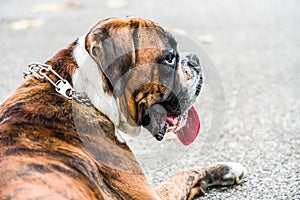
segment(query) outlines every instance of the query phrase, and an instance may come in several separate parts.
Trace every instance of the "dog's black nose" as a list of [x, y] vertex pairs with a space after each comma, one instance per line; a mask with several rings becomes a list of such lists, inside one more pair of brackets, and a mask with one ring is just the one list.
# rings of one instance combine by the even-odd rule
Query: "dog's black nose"
[[191, 53], [187, 55], [187, 63], [190, 67], [195, 68], [200, 68], [200, 63], [199, 59], [197, 55], [193, 53]]

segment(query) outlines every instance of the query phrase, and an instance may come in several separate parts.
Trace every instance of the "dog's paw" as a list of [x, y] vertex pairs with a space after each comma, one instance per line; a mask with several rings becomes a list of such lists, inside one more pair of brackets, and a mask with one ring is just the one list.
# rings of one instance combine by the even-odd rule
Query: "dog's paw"
[[199, 169], [200, 172], [203, 172], [203, 177], [200, 176], [200, 178], [198, 182], [192, 187], [188, 196], [188, 200], [190, 200], [197, 196], [203, 195], [206, 191], [207, 188], [214, 186], [228, 186], [236, 184], [238, 184], [243, 180], [247, 173], [247, 171], [245, 167], [239, 163], [233, 162], [222, 162], [224, 163], [219, 163], [205, 167], [206, 168]]
[[233, 162], [222, 162], [224, 163], [219, 163], [206, 167], [205, 168], [205, 174], [203, 178], [199, 180], [199, 181], [191, 190], [188, 196], [188, 200], [192, 199], [196, 196], [203, 195], [208, 187], [217, 186], [228, 186], [236, 184], [238, 184], [243, 180], [247, 173], [247, 171], [245, 167], [239, 163]]
[[232, 162], [226, 162], [222, 163], [218, 163], [221, 165], [228, 168], [227, 172], [224, 174], [222, 179], [223, 179], [219, 184], [224, 186], [229, 185], [238, 184], [243, 180], [247, 173], [247, 169], [242, 165], [240, 163]]

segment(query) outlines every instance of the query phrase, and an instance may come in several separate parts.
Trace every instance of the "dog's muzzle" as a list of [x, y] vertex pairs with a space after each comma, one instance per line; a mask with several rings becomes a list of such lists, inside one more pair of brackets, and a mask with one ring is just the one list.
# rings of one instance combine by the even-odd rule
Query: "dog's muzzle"
[[183, 144], [188, 145], [194, 141], [199, 131], [200, 123], [198, 115], [194, 107], [192, 106], [200, 92], [203, 82], [202, 72], [199, 59], [196, 54], [190, 53], [186, 53], [181, 55], [176, 71], [176, 77], [174, 87], [172, 91], [166, 99], [165, 101], [155, 104], [149, 108], [147, 113], [144, 117], [143, 122], [143, 126], [150, 131], [155, 138], [159, 141], [163, 139], [165, 134], [169, 132], [174, 132]]

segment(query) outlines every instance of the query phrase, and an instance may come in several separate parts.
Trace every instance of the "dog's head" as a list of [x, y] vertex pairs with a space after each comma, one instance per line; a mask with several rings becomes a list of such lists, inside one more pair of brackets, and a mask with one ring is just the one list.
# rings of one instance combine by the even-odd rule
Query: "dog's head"
[[[157, 24], [145, 19], [137, 18], [127, 18], [123, 19], [113, 18], [98, 22], [87, 35], [85, 41], [85, 47], [92, 58], [97, 64], [100, 75], [101, 83], [92, 93], [88, 94], [95, 106], [101, 111], [106, 110], [104, 113], [111, 119], [120, 130], [126, 133], [132, 133], [139, 132], [141, 126], [145, 127], [157, 140], [162, 140], [164, 136], [167, 132], [175, 132], [182, 143], [186, 145], [190, 144], [196, 137], [198, 133], [200, 125], [199, 119], [195, 110], [192, 106], [196, 98], [199, 94], [202, 84], [202, 74], [198, 57], [192, 53], [180, 53], [177, 49], [177, 44], [174, 37]], [[113, 102], [109, 109], [106, 101]], [[96, 101], [90, 96], [98, 96]]]

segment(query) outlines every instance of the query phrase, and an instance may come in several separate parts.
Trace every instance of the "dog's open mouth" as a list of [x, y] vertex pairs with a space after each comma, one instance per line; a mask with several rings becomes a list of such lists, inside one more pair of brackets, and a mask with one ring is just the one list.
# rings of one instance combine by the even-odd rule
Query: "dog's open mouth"
[[147, 128], [158, 141], [160, 141], [164, 138], [165, 134], [171, 132], [175, 133], [182, 144], [187, 145], [191, 144], [196, 138], [199, 132], [200, 128], [200, 120], [196, 110], [193, 106], [189, 110], [184, 113], [177, 116], [169, 115], [166, 113], [159, 112], [159, 109], [155, 108], [154, 108], [150, 114], [151, 121], [152, 121], [148, 127], [144, 127]]

